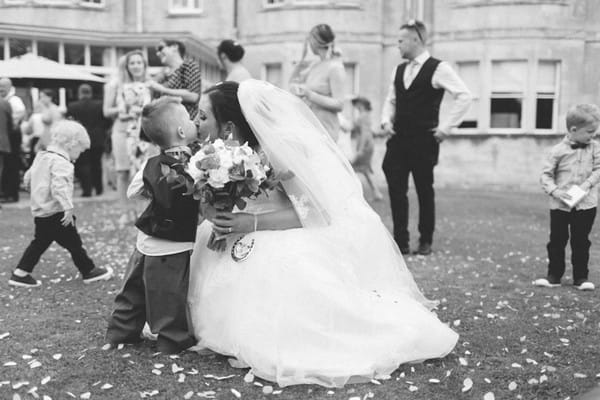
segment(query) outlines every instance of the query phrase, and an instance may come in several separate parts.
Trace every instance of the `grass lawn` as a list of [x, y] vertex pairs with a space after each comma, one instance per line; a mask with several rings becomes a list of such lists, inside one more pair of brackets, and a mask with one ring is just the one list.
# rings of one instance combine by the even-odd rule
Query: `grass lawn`
[[[520, 399], [572, 399], [596, 386], [600, 379], [600, 292], [579, 292], [570, 285], [570, 266], [564, 287], [553, 289], [533, 288], [531, 280], [544, 275], [549, 219], [545, 196], [535, 193], [510, 193], [480, 189], [446, 189], [437, 191], [438, 220], [434, 254], [428, 257], [408, 257], [406, 261], [426, 296], [442, 301], [437, 314], [460, 334], [459, 344], [446, 359], [399, 367], [390, 380], [329, 390], [318, 386], [274, 387], [278, 394], [264, 395], [259, 384], [268, 385], [263, 381], [247, 383], [243, 379], [246, 371], [232, 368], [224, 356], [185, 353], [177, 358], [156, 354], [152, 342], [105, 351], [103, 336], [113, 299], [120, 286], [127, 260], [134, 244], [134, 228], [118, 228], [115, 203], [111, 201], [83, 202], [77, 205], [78, 225], [87, 249], [98, 265], [112, 266], [119, 277], [110, 281], [84, 286], [66, 251], [53, 244], [33, 273], [44, 285], [32, 290], [10, 288], [7, 284], [9, 274], [32, 236], [32, 221], [27, 208], [4, 207], [1, 211], [0, 256], [0, 399], [24, 398], [59, 399], [138, 399], [144, 397], [158, 399], [210, 398], [211, 390], [217, 399], [253, 398], [306, 399], [412, 399], [435, 400], [473, 399]], [[591, 280], [600, 285], [600, 230], [597, 223], [592, 235]], [[373, 205], [390, 227], [389, 204], [382, 202]], [[416, 233], [414, 194], [411, 203], [412, 231]], [[472, 380], [472, 388], [463, 392], [466, 379]]]

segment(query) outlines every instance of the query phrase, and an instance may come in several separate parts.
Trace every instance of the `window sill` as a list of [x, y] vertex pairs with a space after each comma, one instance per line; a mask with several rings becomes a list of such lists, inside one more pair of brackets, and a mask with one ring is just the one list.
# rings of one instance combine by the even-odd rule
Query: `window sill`
[[311, 4], [286, 4], [267, 6], [263, 6], [262, 12], [280, 11], [284, 11], [304, 9], [326, 9], [357, 10], [361, 10], [363, 7], [359, 4], [337, 4], [327, 3], [323, 3]]
[[199, 17], [204, 15], [204, 11], [202, 10], [192, 10], [188, 11], [184, 10], [169, 10], [168, 13], [168, 17], [170, 18], [193, 17]]
[[80, 9], [94, 11], [106, 11], [106, 4], [87, 4], [79, 2], [68, 1], [60, 2], [45, 2], [41, 0], [23, 0], [19, 1], [4, 2], [1, 7], [5, 8], [27, 6], [33, 8], [45, 8], [68, 9]]
[[482, 130], [478, 129], [458, 129], [449, 135], [447, 139], [457, 138], [492, 137], [515, 138], [535, 138], [556, 137], [563, 136], [565, 132], [560, 132], [549, 130], [535, 130], [531, 131], [508, 129], [505, 130], [499, 129]]

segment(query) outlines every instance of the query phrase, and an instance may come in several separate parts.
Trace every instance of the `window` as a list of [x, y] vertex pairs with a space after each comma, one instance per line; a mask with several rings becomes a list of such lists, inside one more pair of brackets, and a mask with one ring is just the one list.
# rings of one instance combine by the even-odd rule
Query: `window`
[[348, 62], [349, 63], [344, 63], [344, 67], [346, 75], [346, 93], [353, 95], [358, 95], [360, 91], [359, 81], [358, 64], [353, 62], [352, 63]]
[[5, 47], [4, 42], [5, 44], [5, 39], [1, 37], [0, 38], [0, 60], [3, 60], [4, 58]]
[[104, 4], [104, 0], [80, 0], [80, 4], [83, 6], [92, 7], [102, 7], [106, 4]]
[[148, 65], [152, 67], [161, 67], [162, 65], [161, 61], [157, 54], [157, 50], [155, 46], [151, 46], [147, 48]]
[[107, 47], [99, 46], [90, 46], [90, 65], [95, 66], [111, 66], [111, 49]]
[[490, 123], [490, 128], [503, 128], [522, 129], [522, 119], [524, 95], [527, 78], [527, 61], [494, 61], [492, 64], [492, 90], [490, 102], [491, 104], [490, 110], [491, 114]]
[[283, 83], [282, 70], [282, 63], [268, 63], [264, 64], [263, 71], [263, 79], [281, 88]]
[[473, 97], [471, 105], [461, 124], [460, 123], [459, 128], [477, 128], [479, 124], [478, 120], [480, 109], [481, 84], [479, 62], [459, 62], [457, 65], [458, 74], [465, 83], [468, 89], [470, 90]]
[[169, 0], [169, 12], [174, 14], [201, 13], [203, 9], [203, 0]]
[[287, 0], [263, 0], [263, 6], [266, 8], [277, 7], [282, 6], [285, 2]]
[[536, 89], [536, 122], [535, 129], [552, 130], [555, 125], [557, 88], [559, 68], [559, 62], [553, 61], [542, 61], [538, 62]]
[[37, 55], [43, 57], [50, 59], [57, 62], [59, 61], [59, 43], [54, 42], [37, 41]]
[[65, 55], [64, 64], [80, 65], [84, 65], [85, 55], [85, 47], [83, 44], [65, 43], [64, 46], [64, 57]]
[[32, 40], [23, 39], [9, 38], [9, 56], [10, 58], [22, 55], [28, 53], [32, 51]]

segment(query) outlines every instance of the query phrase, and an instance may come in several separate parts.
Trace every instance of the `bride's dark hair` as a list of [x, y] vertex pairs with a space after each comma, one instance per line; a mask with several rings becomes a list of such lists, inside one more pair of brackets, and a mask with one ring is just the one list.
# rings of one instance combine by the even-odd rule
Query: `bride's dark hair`
[[223, 81], [209, 88], [204, 92], [210, 99], [213, 113], [218, 124], [221, 126], [229, 121], [235, 124], [238, 133], [241, 137], [243, 142], [248, 142], [248, 145], [252, 147], [258, 145], [258, 141], [251, 129], [242, 112], [237, 93], [238, 91], [239, 83], [232, 81]]

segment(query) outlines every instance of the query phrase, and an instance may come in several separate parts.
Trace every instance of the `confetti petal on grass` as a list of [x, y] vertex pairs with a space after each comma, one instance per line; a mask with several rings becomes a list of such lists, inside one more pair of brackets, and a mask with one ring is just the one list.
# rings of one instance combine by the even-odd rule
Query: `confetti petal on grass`
[[548, 381], [548, 377], [545, 375], [541, 375], [539, 381], [541, 383]]
[[587, 375], [582, 373], [574, 373], [573, 377], [574, 376], [575, 378], [584, 379], [582, 378], [587, 378]]
[[495, 400], [495, 397], [493, 393], [491, 392], [489, 392], [485, 394], [483, 398], [485, 400]]
[[41, 385], [44, 385], [48, 383], [51, 379], [51, 377], [49, 376], [47, 376], [41, 380]]
[[464, 358], [463, 357], [459, 357], [459, 361], [460, 365], [465, 366], [469, 365], [468, 364], [467, 360]]
[[40, 361], [34, 360], [35, 361], [31, 362], [30, 367], [32, 369], [37, 368], [43, 365], [39, 362]]
[[267, 385], [263, 387], [262, 390], [263, 393], [268, 395], [273, 393], [273, 387], [269, 385]]
[[509, 391], [514, 391], [517, 387], [518, 386], [516, 382], [513, 381], [509, 383], [508, 387]]
[[51, 397], [47, 395], [43, 395], [42, 400], [52, 400], [52, 399]]
[[157, 375], [157, 376], [162, 374], [162, 371], [157, 369], [153, 369], [151, 372], [156, 375]]
[[532, 378], [528, 380], [528, 384], [532, 385], [536, 385], [540, 382], [537, 379], [533, 378]]
[[194, 394], [194, 392], [192, 391], [187, 392], [184, 396], [184, 399], [188, 400], [192, 398]]
[[58, 353], [59, 354], [55, 354], [51, 357], [55, 360], [60, 360], [62, 358], [62, 354]]
[[463, 393], [468, 391], [472, 388], [473, 384], [473, 382], [470, 378], [466, 378], [463, 382], [463, 388], [461, 389]]
[[86, 392], [82, 394], [81, 394], [80, 398], [86, 400], [84, 399], [89, 399], [91, 398], [91, 394], [90, 392]]
[[28, 381], [19, 381], [21, 382], [14, 383], [12, 386], [13, 389], [16, 390], [24, 386], [30, 385]]
[[253, 382], [255, 377], [253, 373], [252, 372], [248, 372], [243, 378], [246, 383], [251, 383]]
[[165, 365], [161, 363], [155, 363], [154, 366], [154, 368], [159, 369], [163, 368]]
[[4, 362], [3, 366], [15, 366], [17, 365], [16, 362], [10, 361], [5, 363]]
[[67, 392], [65, 393], [73, 398], [77, 398], [77, 396], [76, 396], [72, 393], [71, 392]]
[[114, 386], [108, 383], [105, 383], [105, 384], [101, 386], [101, 390], [107, 390], [112, 388]]
[[519, 364], [517, 363], [513, 363], [512, 362], [511, 367], [516, 368], [521, 368], [523, 367]]
[[172, 373], [175, 374], [184, 370], [184, 368], [178, 366], [177, 364], [173, 363], [171, 367]]
[[204, 375], [204, 377], [205, 378], [206, 378], [218, 380], [223, 380], [232, 378], [236, 376], [235, 374], [224, 376], [217, 376], [210, 374]]
[[436, 383], [434, 384], [440, 383], [440, 380], [438, 379], [432, 378], [428, 380], [431, 383]]
[[110, 349], [113, 346], [109, 343], [106, 344], [101, 347], [101, 349], [105, 351]]
[[418, 387], [413, 385], [410, 385], [408, 389], [410, 392], [414, 392], [418, 390]]
[[206, 391], [202, 392], [198, 392], [197, 395], [198, 397], [205, 398], [215, 398], [216, 392], [214, 391]]
[[123, 343], [119, 343], [121, 344], [118, 344], [117, 348], [118, 350], [122, 350], [124, 348], [124, 344]]
[[178, 383], [183, 383], [185, 380], [185, 374], [181, 373], [180, 373], [178, 377]]
[[233, 388], [230, 389], [230, 390], [233, 395], [237, 398], [241, 398], [241, 393], [235, 389]]
[[186, 372], [187, 374], [192, 375], [196, 375], [200, 372], [194, 368], [193, 367], [190, 371]]
[[549, 372], [555, 372], [556, 370], [556, 368], [552, 366], [546, 366], [546, 370]]
[[376, 385], [381, 385], [381, 381], [380, 383], [379, 381], [375, 379], [371, 379], [371, 383], [375, 384]]
[[5, 338], [9, 336], [10, 334], [9, 332], [5, 332], [5, 333], [0, 334], [0, 340]]
[[538, 364], [538, 362], [532, 359], [528, 358], [527, 357], [526, 362], [531, 364], [536, 365]]

